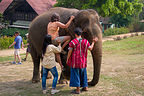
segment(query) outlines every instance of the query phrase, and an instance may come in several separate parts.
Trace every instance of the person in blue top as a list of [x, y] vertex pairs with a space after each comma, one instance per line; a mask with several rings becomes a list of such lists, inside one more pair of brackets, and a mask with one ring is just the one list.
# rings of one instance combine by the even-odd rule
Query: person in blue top
[[16, 64], [16, 57], [18, 58], [19, 62], [17, 64], [21, 64], [21, 59], [19, 53], [21, 46], [22, 43], [22, 47], [23, 49], [23, 44], [22, 37], [18, 34], [20, 34], [17, 30], [14, 34], [15, 38], [13, 43], [9, 46], [9, 48], [14, 45], [14, 50], [15, 48], [14, 53], [14, 57], [15, 57], [13, 62], [11, 63]]

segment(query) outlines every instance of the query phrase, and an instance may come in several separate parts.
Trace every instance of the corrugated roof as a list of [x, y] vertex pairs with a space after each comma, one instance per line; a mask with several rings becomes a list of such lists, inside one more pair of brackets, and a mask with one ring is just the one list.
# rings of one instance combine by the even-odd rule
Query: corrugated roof
[[13, 0], [2, 0], [0, 4], [0, 13], [2, 13], [6, 10]]
[[53, 6], [56, 2], [56, 0], [26, 0], [36, 12], [38, 14], [40, 14], [46, 11]]
[[[38, 14], [40, 14], [46, 11], [53, 6], [56, 2], [56, 0], [26, 0], [30, 5], [36, 12]], [[3, 13], [8, 7], [12, 2], [14, 0], [2, 0], [0, 4], [0, 13]]]

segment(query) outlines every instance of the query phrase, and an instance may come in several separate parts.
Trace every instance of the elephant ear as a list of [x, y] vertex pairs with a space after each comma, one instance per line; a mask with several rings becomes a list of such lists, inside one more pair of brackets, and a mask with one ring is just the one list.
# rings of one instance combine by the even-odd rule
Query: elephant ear
[[95, 20], [96, 18], [95, 22], [96, 20], [96, 24], [98, 24], [102, 31], [102, 27], [100, 23], [100, 17], [97, 12], [98, 11], [96, 11], [92, 9], [88, 9], [86, 10], [90, 12], [88, 13], [95, 15]]
[[89, 20], [89, 11], [85, 10], [81, 10], [80, 12], [79, 10], [75, 17], [74, 22], [76, 27], [80, 27], [80, 28], [84, 29], [89, 26], [90, 21]]

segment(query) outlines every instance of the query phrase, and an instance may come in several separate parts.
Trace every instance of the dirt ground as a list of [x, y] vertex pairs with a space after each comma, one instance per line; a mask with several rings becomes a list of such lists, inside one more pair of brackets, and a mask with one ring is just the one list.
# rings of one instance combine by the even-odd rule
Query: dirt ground
[[[99, 82], [96, 86], [92, 87], [89, 87], [89, 91], [87, 92], [83, 92], [78, 96], [144, 96], [144, 54], [136, 54], [126, 55], [103, 53], [102, 63], [101, 68], [101, 73]], [[26, 62], [22, 62], [22, 65], [19, 65], [11, 64], [10, 61], [0, 62], [0, 96], [45, 96], [49, 95], [50, 96], [50, 92], [46, 95], [42, 94], [41, 86], [41, 82], [35, 84], [31, 83], [32, 76], [33, 70], [33, 64], [30, 56], [29, 56], [27, 61]], [[59, 84], [58, 83], [57, 88], [61, 90], [58, 94], [54, 95], [55, 96], [76, 96], [70, 93], [74, 88], [70, 88], [68, 84]], [[91, 55], [89, 53], [88, 58], [88, 69], [87, 67], [88, 73], [88, 78], [90, 81], [93, 75], [93, 68]], [[52, 79], [48, 79], [50, 80], [47, 80], [47, 88], [51, 88]], [[58, 64], [57, 67], [60, 74], [61, 70], [60, 72], [60, 67]], [[9, 55], [9, 51], [8, 51], [5, 56]], [[13, 50], [10, 51], [13, 52]]]
[[[131, 57], [127, 56], [121, 56], [104, 54], [103, 57], [101, 68], [101, 75], [99, 83], [94, 87], [89, 87], [89, 91], [87, 92], [81, 93], [82, 96], [144, 96], [144, 92], [142, 92], [142, 89], [140, 90], [134, 88], [142, 88], [144, 85], [144, 54], [140, 55], [132, 55]], [[17, 65], [11, 64], [10, 63], [6, 61], [7, 62], [0, 63], [0, 96], [43, 96], [41, 90], [41, 82], [36, 84], [32, 84], [31, 82], [33, 66], [31, 58], [29, 56], [28, 60], [21, 65]], [[69, 88], [69, 86], [67, 85], [58, 84], [58, 89], [62, 90], [61, 91], [57, 96], [71, 96], [70, 91], [74, 88]], [[91, 73], [93, 73], [91, 69], [93, 68], [91, 55], [89, 55], [88, 62], [88, 76], [89, 80], [93, 77]], [[51, 88], [52, 79], [48, 79], [50, 80], [47, 80], [47, 88]], [[60, 66], [57, 66], [57, 67], [60, 73]], [[135, 61], [133, 60], [138, 60], [140, 59], [141, 61]]]

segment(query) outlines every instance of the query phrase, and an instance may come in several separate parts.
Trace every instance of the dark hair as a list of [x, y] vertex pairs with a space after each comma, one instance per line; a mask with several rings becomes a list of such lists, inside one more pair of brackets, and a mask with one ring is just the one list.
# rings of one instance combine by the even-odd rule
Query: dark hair
[[20, 34], [19, 31], [15, 31], [17, 32], [14, 32], [14, 34], [18, 34], [19, 35]]
[[42, 50], [43, 52], [43, 56], [45, 54], [47, 46], [50, 44], [52, 44], [51, 35], [46, 35], [44, 38], [43, 46]]
[[60, 20], [60, 17], [58, 13], [54, 13], [51, 18], [51, 22], [55, 22]]
[[81, 35], [83, 31], [82, 30], [81, 28], [77, 27], [74, 31], [75, 34], [79, 36]]

